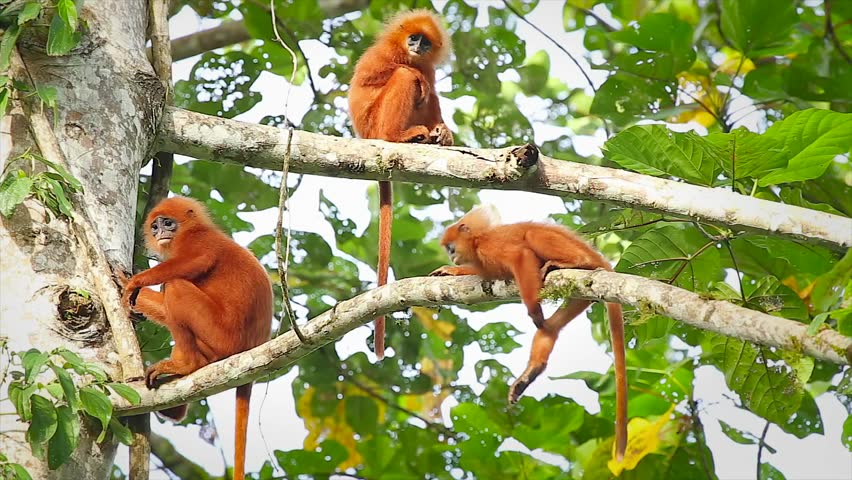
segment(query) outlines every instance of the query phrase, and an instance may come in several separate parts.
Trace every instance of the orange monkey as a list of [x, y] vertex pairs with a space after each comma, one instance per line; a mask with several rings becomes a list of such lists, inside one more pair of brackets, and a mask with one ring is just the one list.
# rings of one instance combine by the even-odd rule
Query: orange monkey
[[[386, 140], [392, 142], [429, 143], [448, 146], [453, 144], [453, 136], [443, 121], [435, 85], [435, 66], [445, 60], [451, 48], [449, 36], [436, 15], [426, 10], [414, 10], [401, 13], [390, 19], [374, 44], [368, 48], [356, 64], [348, 96], [353, 125], [357, 135], [362, 138]], [[392, 191], [390, 181], [379, 181], [380, 205], [378, 255], [378, 286], [386, 285], [389, 266], [392, 215]], [[385, 317], [375, 319], [375, 353], [380, 360], [384, 355]]]
[[[430, 275], [476, 275], [491, 280], [515, 280], [528, 313], [538, 328], [533, 340], [529, 362], [525, 370], [509, 389], [509, 403], [515, 403], [527, 387], [544, 371], [560, 330], [570, 321], [585, 310], [591, 301], [580, 299], [572, 299], [561, 306], [552, 316], [545, 320], [541, 310], [539, 293], [543, 285], [543, 277], [552, 268], [613, 269], [603, 256], [569, 230], [561, 226], [530, 222], [505, 225], [499, 225], [499, 217], [493, 207], [480, 207], [471, 211], [456, 223], [448, 227], [441, 240], [455, 266], [443, 266]], [[616, 457], [620, 460], [624, 455], [627, 439], [627, 392], [623, 320], [621, 304], [607, 303], [616, 378]]]
[[[144, 224], [147, 247], [162, 256], [163, 262], [130, 278], [124, 287], [123, 303], [134, 311], [168, 328], [174, 340], [171, 358], [163, 360], [149, 367], [145, 373], [146, 386], [153, 389], [160, 375], [187, 375], [206, 365], [262, 344], [269, 339], [273, 312], [273, 299], [271, 285], [265, 270], [250, 252], [236, 243], [213, 224], [204, 206], [198, 201], [183, 197], [163, 199], [149, 214]], [[244, 478], [248, 412], [252, 383], [236, 388], [236, 418], [234, 478]], [[187, 406], [182, 405], [160, 412], [179, 421], [186, 414]], [[163, 284], [162, 292], [142, 287]]]

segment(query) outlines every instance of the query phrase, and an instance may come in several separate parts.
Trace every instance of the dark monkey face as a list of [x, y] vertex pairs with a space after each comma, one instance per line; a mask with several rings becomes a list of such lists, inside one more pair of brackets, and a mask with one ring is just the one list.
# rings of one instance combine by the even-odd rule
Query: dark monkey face
[[421, 56], [430, 52], [432, 48], [432, 43], [423, 33], [416, 33], [408, 36], [407, 42], [409, 53], [413, 56]]
[[157, 240], [157, 244], [162, 247], [168, 245], [176, 235], [178, 228], [178, 222], [172, 218], [158, 215], [150, 225], [152, 236]]

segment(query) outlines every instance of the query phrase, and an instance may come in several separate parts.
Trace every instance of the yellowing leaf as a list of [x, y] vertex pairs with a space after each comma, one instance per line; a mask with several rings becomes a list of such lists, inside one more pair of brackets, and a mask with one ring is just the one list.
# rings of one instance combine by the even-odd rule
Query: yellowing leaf
[[448, 341], [456, 327], [456, 326], [452, 323], [436, 319], [436, 310], [424, 307], [413, 307], [412, 312], [426, 329], [431, 331], [440, 337]]
[[755, 69], [754, 63], [750, 59], [742, 57], [742, 53], [728, 47], [723, 47], [721, 53], [725, 55], [725, 59], [717, 69], [717, 71], [731, 75], [740, 74], [738, 75], [743, 75]]
[[631, 419], [628, 425], [628, 439], [624, 458], [620, 461], [615, 460], [615, 443], [613, 443], [612, 457], [607, 464], [609, 470], [616, 476], [620, 475], [623, 470], [633, 470], [642, 458], [651, 453], [658, 451], [663, 428], [672, 421], [671, 415], [676, 405], [672, 404], [668, 411], [652, 423], [644, 418], [639, 417]]
[[[342, 401], [338, 402], [334, 415], [319, 417], [313, 416], [311, 409], [312, 400], [316, 390], [312, 387], [308, 388], [303, 395], [299, 398], [296, 406], [297, 412], [303, 420], [308, 433], [303, 444], [305, 450], [315, 451], [324, 440], [331, 439], [337, 441], [348, 451], [349, 457], [337, 467], [341, 470], [357, 467], [363, 463], [363, 459], [357, 450], [356, 434], [350, 425], [346, 423], [345, 409], [347, 396], [352, 396], [356, 395], [363, 396], [362, 390], [350, 384], [338, 383], [339, 388], [344, 397]], [[380, 422], [384, 421], [387, 405], [378, 401], [378, 418]]]

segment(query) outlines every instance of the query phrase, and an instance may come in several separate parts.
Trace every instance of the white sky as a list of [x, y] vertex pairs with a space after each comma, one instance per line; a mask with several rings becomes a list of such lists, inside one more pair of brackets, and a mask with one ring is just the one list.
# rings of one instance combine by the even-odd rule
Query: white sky
[[[775, 455], [764, 450], [763, 457], [791, 480], [852, 479], [852, 455], [839, 441], [846, 410], [832, 394], [817, 397], [826, 435], [811, 435], [802, 441], [772, 425], [766, 441], [778, 451]], [[696, 371], [695, 395], [702, 403], [701, 417], [720, 479], [755, 479], [756, 446], [735, 444], [722, 433], [717, 418], [735, 427], [759, 436], [765, 420], [734, 406], [730, 398], [737, 398], [725, 385], [723, 376], [713, 368], [703, 367]], [[255, 385], [249, 423], [247, 471], [257, 471], [273, 450], [300, 449], [307, 432], [296, 412], [290, 384], [297, 374], [296, 369], [268, 385]], [[612, 360], [592, 338], [589, 321], [582, 315], [563, 331], [546, 372], [525, 394], [539, 398], [553, 392], [573, 399], [593, 413], [598, 412], [597, 395], [578, 380], [553, 381], [548, 378], [585, 370], [606, 372]], [[369, 221], [366, 188], [374, 182], [309, 176], [290, 200], [293, 229], [317, 232], [336, 250], [333, 232], [317, 208], [320, 188], [363, 232]], [[169, 438], [180, 452], [218, 476], [224, 473], [223, 457], [233, 461], [234, 392], [229, 391], [208, 398], [220, 438], [217, 446], [211, 446], [199, 438], [199, 427], [176, 427], [153, 420], [154, 431]], [[550, 214], [566, 212], [561, 199], [527, 192], [481, 191], [480, 200], [497, 205], [505, 222], [545, 219]], [[506, 305], [488, 312], [468, 314], [469, 325], [476, 329], [493, 321], [510, 321], [522, 334], [514, 338], [524, 347], [496, 358], [518, 375], [524, 369], [534, 328], [520, 305]], [[573, 87], [586, 87], [585, 81], [566, 55], [526, 24], [519, 22], [516, 31], [527, 43], [527, 54], [546, 49], [551, 59], [551, 73]], [[581, 33], [565, 33], [562, 26], [562, 1], [542, 0], [528, 18], [571, 52], [583, 52]], [[264, 95], [263, 101], [238, 119], [255, 123], [266, 115], [282, 114], [286, 81], [277, 75], [263, 73], [252, 88]], [[218, 23], [200, 19], [186, 8], [170, 20], [172, 39], [214, 26]], [[236, 234], [237, 241], [246, 244], [257, 236], [272, 233], [277, 212], [272, 209], [241, 216], [255, 224], [256, 232]], [[344, 337], [336, 347], [343, 359], [356, 352], [365, 352], [375, 359], [365, 345], [372, 328], [364, 325]], [[465, 347], [465, 363], [458, 382], [481, 390], [474, 373], [475, 362], [486, 357], [476, 344]], [[307, 86], [293, 87], [287, 111], [297, 122], [309, 107], [313, 97]], [[328, 57], [328, 50], [316, 41], [306, 41], [301, 43], [311, 60], [311, 68], [320, 86], [324, 83], [317, 73]], [[594, 137], [574, 137], [575, 146], [580, 154], [597, 154], [605, 138], [601, 135]], [[548, 140], [566, 132], [562, 128], [536, 123], [536, 143]], [[175, 80], [186, 79], [197, 58], [177, 62], [174, 66]], [[468, 107], [471, 103], [463, 99], [457, 102], [441, 101], [450, 123], [452, 109]], [[538, 451], [536, 456], [557, 465], [565, 465], [564, 459]], [[450, 218], [446, 207], [429, 209], [438, 221]], [[122, 446], [116, 463], [126, 470], [128, 449]], [[586, 69], [598, 85], [606, 77], [605, 72]], [[535, 118], [534, 102], [523, 102], [520, 109]], [[449, 424], [449, 410], [456, 404], [451, 398], [442, 407], [445, 421]], [[528, 451], [517, 442], [505, 443], [503, 449]], [[372, 270], [362, 264], [362, 277], [375, 280]], [[746, 120], [748, 128], [756, 129], [759, 116]], [[478, 23], [487, 22], [486, 9], [481, 7]], [[450, 89], [449, 78], [438, 85], [440, 92]], [[168, 479], [164, 472], [152, 472], [152, 479]], [[503, 5], [498, 0], [481, 5]]]

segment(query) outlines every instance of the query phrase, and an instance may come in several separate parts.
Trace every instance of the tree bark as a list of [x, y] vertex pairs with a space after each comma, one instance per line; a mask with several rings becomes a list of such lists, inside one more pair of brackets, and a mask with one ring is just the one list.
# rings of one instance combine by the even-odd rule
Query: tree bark
[[[130, 266], [139, 168], [148, 155], [162, 108], [164, 92], [145, 57], [146, 5], [142, 0], [105, 0], [85, 3], [79, 14], [84, 29], [81, 43], [66, 57], [47, 57], [44, 52], [45, 31], [36, 27], [26, 30], [17, 43], [27, 74], [26, 80], [20, 70], [13, 72], [17, 80], [32, 82], [40, 88], [53, 87], [57, 92], [57, 109], [43, 109], [48, 121], [41, 124], [41, 131], [52, 129], [71, 173], [83, 183], [84, 193], [75, 198], [75, 208], [87, 213], [94, 232], [90, 239], [113, 265], [126, 269]], [[97, 253], [89, 250], [76, 227], [48, 213], [40, 203], [29, 198], [8, 218], [0, 218], [0, 273], [0, 319], [11, 350], [24, 350], [34, 347], [46, 351], [61, 346], [78, 352], [84, 359], [101, 363], [112, 377], [120, 381], [123, 377], [116, 340], [135, 342], [135, 338], [113, 338], [98, 288], [113, 287], [90, 268]], [[69, 461], [57, 471], [49, 471], [45, 463], [33, 457], [21, 431], [28, 427], [3, 414], [0, 419], [5, 454], [14, 462], [21, 463], [36, 479], [73, 478], [108, 478], [116, 448], [114, 441], [94, 442], [101, 428], [91, 422], [83, 422], [78, 447]], [[30, 132], [32, 126], [18, 99], [0, 126], [0, 167], [4, 167], [28, 149], [38, 152]], [[15, 163], [15, 167], [32, 172], [28, 163]], [[13, 410], [7, 400], [0, 407], [4, 412]], [[89, 299], [75, 291], [90, 292]]]
[[[128, 415], [152, 411], [200, 399], [257, 379], [293, 363], [320, 347], [333, 341], [378, 316], [414, 306], [472, 305], [487, 302], [518, 299], [518, 291], [513, 282], [487, 281], [475, 276], [460, 277], [420, 277], [403, 279], [338, 303], [331, 309], [307, 322], [301, 329], [307, 341], [301, 342], [292, 330], [258, 347], [206, 366], [190, 375], [149, 390], [139, 381], [131, 385], [141, 394], [141, 403], [134, 406], [114, 394], [113, 401], [118, 414]], [[700, 295], [661, 282], [637, 276], [604, 271], [559, 270], [548, 274], [545, 287], [557, 297], [572, 297], [611, 301], [647, 309], [699, 328], [763, 345], [797, 351], [822, 360], [840, 364], [848, 364], [847, 354], [852, 350], [852, 339], [832, 330], [824, 330], [813, 336], [806, 334], [807, 325], [745, 308], [723, 301], [704, 299]]]
[[[836, 249], [852, 247], [852, 219], [808, 209], [750, 197], [715, 188], [707, 188], [620, 170], [553, 159], [542, 155], [531, 145], [498, 149], [477, 149], [394, 143], [325, 136], [296, 130], [292, 138], [290, 171], [339, 177], [424, 183], [454, 186], [532, 191], [545, 194], [606, 201], [618, 205], [665, 213], [731, 227], [820, 243]], [[233, 163], [280, 171], [288, 141], [283, 130], [176, 109], [169, 108], [164, 116], [159, 140], [161, 150], [214, 161]]]

